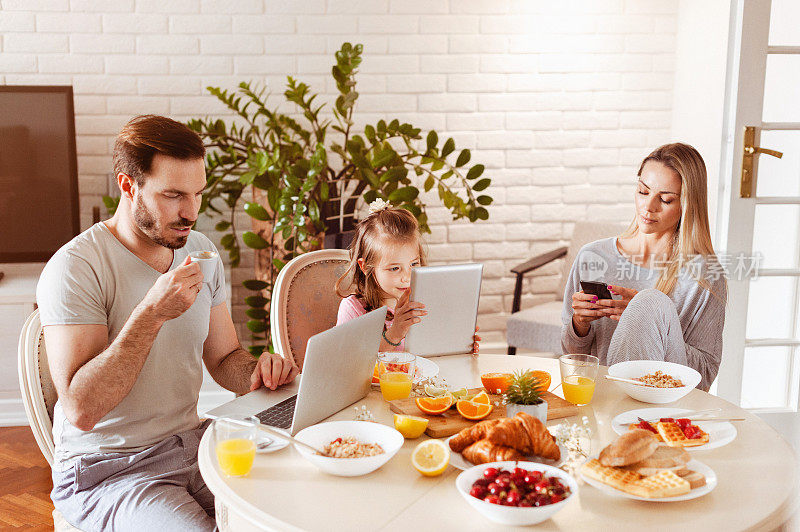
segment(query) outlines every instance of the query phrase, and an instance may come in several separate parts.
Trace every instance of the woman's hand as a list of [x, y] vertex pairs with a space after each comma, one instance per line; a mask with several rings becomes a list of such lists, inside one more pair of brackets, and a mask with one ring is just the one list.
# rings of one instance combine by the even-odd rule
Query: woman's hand
[[573, 312], [572, 321], [573, 327], [577, 335], [582, 337], [587, 335], [589, 331], [591, 322], [606, 316], [606, 312], [598, 306], [598, 296], [587, 294], [582, 290], [573, 294], [572, 299], [572, 305]]
[[627, 307], [632, 298], [638, 293], [636, 290], [630, 289], [624, 287], [612, 285], [608, 285], [607, 287], [611, 293], [622, 296], [622, 299], [616, 300], [610, 300], [604, 299], [597, 302], [602, 308], [603, 315], [615, 321], [619, 321], [622, 314]]
[[426, 306], [421, 303], [409, 301], [410, 297], [410, 290], [406, 290], [402, 296], [398, 299], [395, 309], [391, 327], [385, 332], [386, 336], [390, 341], [398, 344], [404, 339], [412, 325], [419, 322], [423, 316], [427, 315], [427, 311], [422, 309]]

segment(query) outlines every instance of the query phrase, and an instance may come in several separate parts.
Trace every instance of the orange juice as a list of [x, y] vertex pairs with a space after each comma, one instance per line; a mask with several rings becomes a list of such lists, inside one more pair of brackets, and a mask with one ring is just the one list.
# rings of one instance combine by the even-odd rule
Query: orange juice
[[216, 453], [221, 470], [227, 475], [232, 476], [242, 476], [248, 474], [253, 465], [256, 449], [255, 442], [248, 439], [236, 438], [219, 441], [216, 446]]
[[399, 372], [386, 372], [380, 376], [380, 387], [383, 398], [387, 401], [406, 398], [410, 395], [412, 387], [412, 380], [410, 374]]
[[595, 382], [591, 378], [575, 375], [571, 375], [562, 379], [562, 386], [564, 394], [564, 398], [569, 402], [578, 405], [584, 405], [589, 403], [592, 398], [595, 386]]

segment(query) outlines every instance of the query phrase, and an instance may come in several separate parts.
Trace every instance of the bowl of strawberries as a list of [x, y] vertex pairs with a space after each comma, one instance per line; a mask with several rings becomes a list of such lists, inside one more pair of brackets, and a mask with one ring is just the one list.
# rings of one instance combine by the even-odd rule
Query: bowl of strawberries
[[490, 520], [503, 525], [518, 526], [537, 524], [546, 520], [562, 509], [578, 492], [577, 482], [568, 474], [558, 468], [535, 462], [513, 461], [504, 461], [477, 465], [462, 472], [456, 479], [456, 487], [468, 504], [477, 510]]

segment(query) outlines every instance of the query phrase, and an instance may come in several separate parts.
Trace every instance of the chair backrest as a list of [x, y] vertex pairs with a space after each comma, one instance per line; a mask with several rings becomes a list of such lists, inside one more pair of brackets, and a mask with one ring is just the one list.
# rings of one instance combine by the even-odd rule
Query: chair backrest
[[560, 290], [557, 294], [557, 300], [563, 300], [564, 292], [564, 288], [572, 266], [576, 258], [577, 254], [583, 246], [593, 241], [621, 234], [627, 228], [628, 224], [607, 222], [602, 223], [583, 221], [575, 223], [573, 233], [563, 265], [560, 285]]
[[339, 304], [341, 299], [336, 293], [334, 285], [336, 280], [345, 273], [349, 260], [349, 251], [339, 249], [328, 249], [306, 253], [295, 258], [282, 268], [276, 280], [272, 296], [271, 313], [271, 334], [276, 351], [286, 356], [291, 355], [298, 366], [302, 369], [307, 343], [310, 337], [336, 325]]
[[20, 337], [18, 351], [18, 370], [21, 392], [27, 417], [36, 441], [42, 453], [49, 464], [53, 464], [54, 445], [52, 433], [52, 426], [53, 410], [58, 397], [51, 377], [44, 340], [43, 328], [39, 316], [39, 311], [35, 310], [28, 318], [23, 327]]

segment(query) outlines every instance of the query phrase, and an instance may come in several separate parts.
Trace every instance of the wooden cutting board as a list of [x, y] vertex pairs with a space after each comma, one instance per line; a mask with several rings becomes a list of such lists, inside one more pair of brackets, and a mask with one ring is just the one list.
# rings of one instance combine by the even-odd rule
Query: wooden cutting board
[[[391, 411], [397, 413], [428, 418], [429, 422], [426, 434], [434, 438], [441, 438], [448, 437], [477, 422], [465, 419], [453, 408], [440, 415], [429, 415], [422, 412], [415, 404], [415, 398], [407, 398], [389, 402]], [[548, 420], [570, 417], [578, 414], [578, 407], [551, 393], [547, 392], [542, 396], [548, 404]], [[494, 406], [494, 411], [486, 419], [494, 419], [506, 416], [506, 409], [504, 405]], [[489, 395], [493, 404], [497, 401], [501, 401], [502, 397], [498, 395]], [[477, 393], [484, 388], [469, 389], [469, 393]]]

